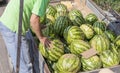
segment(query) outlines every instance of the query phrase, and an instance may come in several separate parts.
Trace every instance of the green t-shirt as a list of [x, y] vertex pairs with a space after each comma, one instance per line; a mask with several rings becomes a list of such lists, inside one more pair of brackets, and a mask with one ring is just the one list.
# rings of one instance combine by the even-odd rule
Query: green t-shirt
[[[26, 32], [29, 27], [30, 29], [30, 18], [32, 13], [33, 13], [41, 17], [43, 17], [45, 14], [45, 12], [49, 2], [49, 0], [24, 0], [23, 16], [22, 25], [23, 23], [22, 27], [22, 31], [24, 35], [25, 33]], [[10, 1], [5, 10], [3, 14], [0, 18], [0, 22], [4, 23], [3, 24], [14, 32], [18, 32], [18, 27], [19, 17], [19, 13], [20, 7], [19, 9], [20, 3], [20, 1], [18, 0], [10, 0]]]

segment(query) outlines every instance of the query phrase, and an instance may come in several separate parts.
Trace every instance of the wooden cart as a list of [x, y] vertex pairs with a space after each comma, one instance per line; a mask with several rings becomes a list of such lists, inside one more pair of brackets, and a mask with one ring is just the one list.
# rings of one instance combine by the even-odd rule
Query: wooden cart
[[[96, 7], [92, 1], [90, 0], [71, 0], [67, 1], [69, 0], [65, 1], [62, 1], [62, 2], [59, 0], [52, 0], [50, 4], [53, 4], [54, 5], [60, 2], [65, 4], [66, 6], [67, 4], [68, 9], [71, 9], [75, 7], [76, 8], [80, 10], [81, 10], [81, 11], [83, 14], [85, 16], [90, 13], [95, 13], [98, 17], [100, 19], [104, 19], [105, 17], [106, 16], [102, 15], [98, 9], [100, 7]], [[0, 51], [1, 49], [0, 54], [0, 73], [12, 73], [12, 69], [13, 69], [11, 65], [10, 66], [10, 61], [8, 60], [10, 60], [8, 56], [7, 57], [7, 52], [5, 48], [4, 43], [0, 34]], [[40, 52], [39, 54], [39, 59], [40, 73], [51, 73], [47, 65], [47, 64], [44, 59], [42, 55], [41, 54]], [[120, 65], [117, 66], [109, 68], [110, 69], [116, 73], [120, 73]], [[97, 73], [102, 69], [97, 69], [99, 70], [95, 70], [86, 72], [79, 72], [82, 73]], [[109, 23], [109, 21], [107, 19], [103, 20], [107, 23]]]

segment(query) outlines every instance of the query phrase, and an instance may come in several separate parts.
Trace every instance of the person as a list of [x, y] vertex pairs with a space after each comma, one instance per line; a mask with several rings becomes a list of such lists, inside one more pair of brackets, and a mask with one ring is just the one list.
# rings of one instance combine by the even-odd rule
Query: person
[[[43, 35], [41, 30], [42, 28], [40, 23], [40, 19], [45, 15], [46, 9], [49, 3], [49, 0], [24, 0], [23, 13], [22, 26], [22, 30], [21, 47], [21, 51], [20, 64], [20, 68], [19, 73], [33, 73], [32, 66], [32, 64], [30, 60], [28, 44], [25, 37], [26, 32], [30, 27], [33, 30], [40, 42], [44, 44], [45, 46], [49, 47], [50, 43], [50, 39], [49, 41], [48, 38]], [[17, 43], [18, 31], [19, 13], [20, 7], [19, 9], [20, 5], [20, 0], [10, 0], [10, 2], [8, 3], [4, 12], [0, 18], [0, 31], [5, 42], [6, 47], [9, 55], [12, 61], [13, 67], [15, 71], [16, 69], [16, 64], [17, 48]]]

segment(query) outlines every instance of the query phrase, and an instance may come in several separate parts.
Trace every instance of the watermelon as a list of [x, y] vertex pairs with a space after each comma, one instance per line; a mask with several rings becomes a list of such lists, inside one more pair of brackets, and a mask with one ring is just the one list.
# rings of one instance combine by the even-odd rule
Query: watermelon
[[58, 3], [55, 7], [57, 11], [57, 13], [55, 15], [55, 19], [56, 19], [60, 16], [65, 16], [67, 14], [68, 10], [67, 11], [67, 6], [63, 5], [65, 4]]
[[89, 71], [101, 68], [102, 64], [101, 60], [100, 59], [96, 54], [95, 56], [93, 56], [89, 58], [85, 59], [87, 58], [82, 57], [81, 61], [82, 65], [82, 70], [85, 71]]
[[106, 27], [106, 26], [105, 22], [99, 21], [98, 21], [93, 24], [93, 28], [96, 33], [97, 34], [101, 34], [105, 31]]
[[59, 72], [57, 73], [61, 72], [59, 73], [65, 73], [63, 72], [68, 73], [77, 73], [79, 70], [81, 66], [79, 57], [73, 54], [64, 54], [64, 55], [60, 57], [60, 58], [56, 64], [56, 66]]
[[119, 47], [118, 51], [119, 61], [120, 59], [120, 49]]
[[104, 67], [111, 67], [119, 64], [120, 61], [119, 56], [119, 55], [114, 52], [110, 51], [111, 50], [108, 50], [104, 51], [104, 52], [100, 54], [100, 59], [102, 60], [103, 66]]
[[65, 71], [67, 72], [62, 71], [58, 73], [77, 73], [75, 72], [69, 72]]
[[104, 51], [109, 49], [110, 47], [110, 42], [108, 38], [103, 35], [95, 35], [90, 41], [91, 47], [92, 47], [97, 50], [98, 53], [102, 53]]
[[53, 39], [51, 43], [53, 44], [51, 44], [52, 46], [48, 48], [49, 47], [45, 47], [41, 42], [39, 45], [39, 49], [42, 55], [46, 58], [51, 61], [57, 61], [64, 53], [64, 47], [62, 42], [58, 39]]
[[96, 15], [92, 13], [89, 13], [85, 18], [86, 22], [89, 24], [93, 25], [98, 19]]
[[118, 35], [114, 41], [115, 44], [119, 47], [120, 47], [120, 34], [119, 37]]
[[56, 13], [55, 15], [55, 19], [56, 21], [58, 17], [59, 18], [61, 16], [67, 16], [67, 14], [65, 13]]
[[46, 21], [46, 25], [45, 23], [46, 27], [47, 28], [42, 29], [42, 31], [43, 35], [47, 37], [54, 38], [55, 37], [55, 33], [53, 28], [54, 26], [53, 21], [51, 21], [51, 20], [47, 18]]
[[70, 44], [72, 41], [77, 40], [81, 40], [79, 39], [83, 40], [85, 37], [85, 36], [82, 30], [77, 26], [71, 26], [67, 27], [64, 31], [64, 35], [63, 33], [64, 38], [67, 42], [67, 44]]
[[84, 33], [86, 38], [89, 39], [90, 39], [94, 36], [94, 32], [93, 27], [89, 24], [82, 24], [80, 27], [80, 28], [83, 32]]
[[108, 30], [107, 29], [104, 33], [106, 37], [107, 36], [112, 43], [115, 39], [116, 37], [116, 36], [112, 31]]
[[82, 40], [74, 40], [70, 45], [70, 49], [71, 53], [78, 55], [79, 55], [85, 51], [89, 49], [90, 49], [90, 47], [89, 43]]
[[64, 29], [70, 25], [71, 25], [69, 18], [66, 16], [60, 16], [60, 18], [59, 16], [55, 22], [54, 26], [54, 30], [57, 36], [58, 35], [63, 36]]
[[55, 7], [58, 13], [59, 12], [63, 12], [63, 13], [68, 11], [67, 8], [68, 7], [63, 4], [59, 3], [55, 6]]
[[57, 12], [57, 11], [52, 5], [48, 5], [47, 9], [46, 10], [46, 15], [50, 15], [54, 17]]
[[50, 23], [48, 22], [52, 22], [54, 25], [55, 21], [55, 18], [54, 17], [50, 15], [46, 15], [46, 18], [45, 22], [46, 20], [45, 24]]
[[114, 43], [110, 43], [110, 47], [112, 47], [110, 49], [111, 51], [117, 53], [115, 54], [119, 54], [118, 50], [119, 52], [118, 45], [117, 47]]
[[84, 19], [82, 14], [81, 11], [77, 10], [78, 9], [74, 9], [70, 11], [68, 15], [70, 19], [73, 23], [75, 25], [79, 26], [85, 23], [85, 19]]
[[65, 72], [61, 71], [61, 72], [56, 71], [53, 73], [76, 73], [74, 72]]

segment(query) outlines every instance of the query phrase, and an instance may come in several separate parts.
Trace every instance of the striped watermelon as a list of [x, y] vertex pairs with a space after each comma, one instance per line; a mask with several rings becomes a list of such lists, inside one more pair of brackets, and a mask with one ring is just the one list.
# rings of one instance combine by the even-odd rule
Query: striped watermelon
[[70, 25], [71, 25], [69, 18], [66, 16], [60, 16], [60, 18], [59, 16], [55, 22], [54, 26], [54, 30], [57, 36], [58, 35], [63, 36], [64, 29]]
[[73, 23], [75, 25], [79, 26], [84, 23], [85, 23], [85, 21], [81, 12], [82, 11], [80, 11], [76, 9], [72, 10], [71, 10], [68, 15], [70, 19]]
[[54, 25], [55, 21], [55, 18], [54, 17], [50, 15], [46, 15], [46, 19], [45, 22], [46, 20], [45, 24], [48, 23], [49, 23], [49, 21], [53, 23]]
[[66, 15], [68, 10], [67, 11], [67, 6], [66, 6], [63, 4], [60, 3], [55, 6], [55, 7], [57, 11], [57, 13], [55, 15], [55, 19], [56, 19], [60, 16], [65, 16]]
[[52, 5], [48, 5], [47, 9], [46, 10], [46, 15], [50, 15], [54, 17], [57, 12], [57, 11]]
[[110, 42], [108, 38], [103, 35], [95, 35], [90, 41], [91, 47], [92, 47], [98, 51], [98, 53], [102, 53], [104, 51], [109, 49], [110, 47]]
[[55, 6], [55, 7], [58, 13], [59, 12], [64, 12], [62, 13], [66, 12], [65, 13], [69, 10], [67, 10], [67, 6], [66, 6], [63, 4], [60, 3]]
[[92, 13], [88, 14], [85, 18], [86, 22], [89, 24], [93, 25], [98, 19], [96, 15]]
[[85, 38], [85, 36], [82, 30], [77, 26], [71, 26], [67, 27], [64, 31], [64, 35], [63, 33], [64, 38], [67, 42], [69, 45], [72, 41], [76, 40], [80, 40], [81, 38], [81, 40]]
[[98, 21], [93, 24], [93, 28], [96, 33], [97, 34], [101, 34], [105, 31], [106, 27], [106, 26], [105, 22]]
[[56, 13], [55, 16], [56, 21], [58, 17], [59, 18], [61, 16], [65, 16], [67, 14], [65, 13]]
[[119, 47], [114, 44], [115, 43], [110, 43], [110, 50], [115, 53], [119, 55]]
[[119, 56], [119, 55], [112, 51], [108, 50], [104, 51], [104, 52], [100, 54], [100, 59], [102, 60], [103, 66], [104, 67], [111, 67], [119, 64], [120, 61]]
[[64, 53], [64, 48], [63, 44], [60, 40], [56, 39], [52, 39], [54, 40], [50, 43], [52, 43], [52, 47], [49, 48], [45, 48], [43, 44], [41, 42], [39, 45], [39, 49], [40, 51], [43, 56], [51, 61], [57, 61]]
[[[50, 23], [54, 24], [55, 22], [55, 17], [54, 17], [57, 11], [56, 10], [52, 5], [48, 5], [47, 9], [46, 10], [46, 15], [45, 24], [52, 24]], [[49, 26], [48, 25], [48, 27], [49, 27]], [[53, 26], [52, 25], [52, 27], [53, 27]]]
[[54, 26], [53, 22], [49, 19], [47, 17], [46, 21], [46, 25], [45, 23], [46, 27], [47, 28], [42, 29], [42, 31], [43, 35], [47, 37], [54, 38], [55, 37], [55, 33], [53, 28]]
[[92, 26], [89, 24], [82, 24], [80, 27], [81, 31], [82, 30], [85, 35], [87, 39], [91, 39], [94, 35], [94, 31]]
[[120, 61], [120, 49], [118, 49], [118, 53], [119, 59]]
[[70, 45], [70, 49], [71, 53], [78, 55], [79, 55], [85, 51], [88, 51], [86, 50], [90, 49], [90, 47], [89, 43], [82, 40], [74, 40]]
[[77, 73], [75, 72], [71, 72], [65, 71], [67, 72], [62, 71], [58, 73]]
[[104, 33], [106, 37], [107, 36], [112, 43], [115, 39], [116, 37], [116, 36], [112, 31], [108, 30], [107, 29]]
[[58, 73], [60, 72], [61, 73], [72, 73], [70, 72], [75, 73], [77, 73], [81, 66], [79, 57], [75, 56], [77, 55], [71, 54], [64, 54], [64, 55], [60, 57], [60, 58], [56, 64], [57, 70], [58, 68]]
[[120, 34], [119, 37], [118, 35], [114, 41], [115, 44], [119, 47], [120, 47]]
[[55, 70], [54, 73], [75, 73], [77, 72], [73, 72], [63, 71], [59, 71]]
[[82, 57], [81, 61], [82, 65], [82, 70], [85, 71], [89, 71], [101, 68], [102, 64], [101, 60], [100, 59], [96, 54], [95, 56], [93, 56], [87, 59], [83, 57]]

